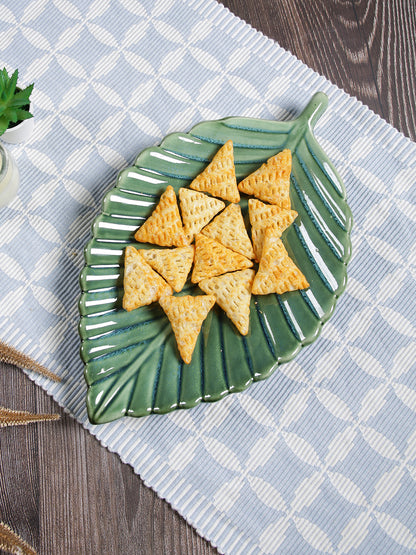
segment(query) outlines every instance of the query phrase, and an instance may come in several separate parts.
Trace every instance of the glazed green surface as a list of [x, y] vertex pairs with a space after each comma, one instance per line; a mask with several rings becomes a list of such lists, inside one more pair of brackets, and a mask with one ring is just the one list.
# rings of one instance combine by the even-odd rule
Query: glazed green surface
[[[92, 238], [85, 250], [85, 266], [81, 274], [80, 322], [81, 350], [88, 387], [87, 404], [89, 417], [92, 423], [103, 423], [125, 416], [137, 417], [153, 413], [163, 413], [180, 408], [190, 408], [202, 401], [217, 401], [229, 393], [245, 390], [252, 382], [267, 378], [280, 364], [293, 359], [300, 349], [317, 338], [324, 322], [331, 316], [338, 298], [345, 288], [351, 247], [350, 236], [352, 221], [343, 184], [337, 172], [314, 138], [313, 127], [327, 106], [327, 96], [317, 92], [299, 117], [288, 123], [236, 117], [197, 124], [188, 134], [177, 133], [167, 136], [159, 146], [146, 149], [136, 158], [135, 165], [120, 172], [116, 185], [104, 198], [101, 214], [94, 221]], [[290, 147], [293, 158], [290, 193], [292, 208], [298, 212], [295, 222], [283, 235], [285, 246], [310, 283], [310, 289], [278, 295], [252, 296], [249, 333], [246, 337], [241, 336], [219, 307], [215, 306], [204, 323], [190, 365], [182, 364], [169, 322], [160, 307], [155, 304], [128, 312], [122, 310], [123, 253], [127, 245], [145, 248], [154, 246], [134, 243], [134, 232], [152, 212], [162, 192], [171, 184], [177, 192], [203, 170], [221, 145], [229, 139], [233, 140], [237, 180], [242, 179], [279, 151]], [[188, 282], [183, 293], [202, 294], [202, 290]], [[240, 203], [247, 221], [247, 196]]]

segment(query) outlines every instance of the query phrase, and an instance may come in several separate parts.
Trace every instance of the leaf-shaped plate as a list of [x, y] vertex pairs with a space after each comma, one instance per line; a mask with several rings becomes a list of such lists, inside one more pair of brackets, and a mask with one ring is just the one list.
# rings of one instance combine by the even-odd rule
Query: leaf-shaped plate
[[[168, 135], [159, 146], [146, 149], [137, 157], [134, 165], [120, 172], [116, 185], [104, 198], [102, 212], [94, 221], [92, 238], [85, 250], [85, 266], [80, 277], [82, 292], [79, 305], [81, 317], [79, 329], [82, 341], [81, 354], [85, 364], [85, 376], [88, 386], [87, 405], [90, 422], [103, 423], [125, 416], [134, 417], [192, 407], [202, 401], [217, 401], [229, 393], [242, 391], [253, 382], [267, 378], [281, 364], [293, 359], [300, 349], [317, 338], [323, 324], [333, 312], [336, 302], [346, 285], [346, 266], [350, 256], [350, 233], [352, 221], [342, 180], [313, 136], [313, 127], [326, 108], [328, 100], [324, 93], [316, 93], [300, 116], [296, 120], [280, 122], [238, 117], [200, 123], [189, 132]], [[190, 365], [182, 364], [169, 322], [157, 303], [129, 312], [122, 310], [123, 253], [126, 245], [140, 246], [134, 242], [134, 232], [151, 213], [161, 194], [170, 183], [177, 192], [204, 169], [220, 146], [229, 139], [233, 139], [237, 181], [241, 180], [273, 155], [287, 147], [292, 151], [291, 202], [299, 216], [282, 237], [287, 250], [309, 281], [310, 289], [278, 295], [252, 296], [249, 336], [242, 337], [221, 310], [215, 305], [204, 322]], [[185, 293], [202, 294], [199, 288], [188, 283]], [[247, 197], [239, 202], [247, 219]]]

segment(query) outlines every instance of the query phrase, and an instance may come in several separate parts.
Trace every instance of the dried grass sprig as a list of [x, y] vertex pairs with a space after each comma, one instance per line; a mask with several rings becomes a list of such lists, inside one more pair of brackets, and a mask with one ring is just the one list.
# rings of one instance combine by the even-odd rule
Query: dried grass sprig
[[0, 342], [0, 360], [8, 364], [12, 364], [21, 368], [34, 371], [50, 379], [58, 382], [61, 381], [61, 378], [55, 374], [26, 355], [22, 353], [13, 347], [2, 342]]
[[37, 555], [37, 552], [25, 541], [12, 530], [9, 526], [2, 522], [0, 522], [0, 549], [12, 554], [17, 555]]
[[24, 425], [35, 422], [47, 421], [56, 420], [60, 418], [60, 414], [36, 414], [25, 411], [18, 411], [7, 408], [0, 406], [0, 427], [20, 425]]

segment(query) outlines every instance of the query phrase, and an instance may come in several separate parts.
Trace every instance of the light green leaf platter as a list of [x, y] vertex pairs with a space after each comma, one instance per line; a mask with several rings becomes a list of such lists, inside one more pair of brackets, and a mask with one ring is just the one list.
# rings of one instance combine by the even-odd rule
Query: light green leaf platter
[[[85, 249], [85, 266], [80, 277], [82, 292], [79, 303], [80, 315], [81, 356], [85, 364], [85, 378], [88, 385], [87, 405], [90, 421], [96, 424], [108, 422], [125, 416], [136, 417], [193, 407], [203, 401], [217, 401], [230, 393], [243, 391], [254, 382], [268, 378], [280, 365], [293, 359], [300, 349], [314, 341], [333, 312], [338, 298], [345, 289], [351, 248], [350, 237], [352, 218], [347, 204], [344, 186], [337, 172], [315, 139], [312, 129], [328, 105], [325, 93], [317, 92], [297, 119], [283, 122], [237, 117], [199, 123], [188, 133], [169, 134], [159, 146], [145, 149], [137, 158], [134, 165], [120, 172], [115, 187], [105, 195], [101, 214], [94, 220], [92, 237]], [[216, 304], [204, 322], [190, 364], [186, 365], [181, 360], [169, 321], [157, 303], [128, 312], [122, 309], [123, 283], [123, 253], [128, 244], [142, 249], [155, 246], [135, 243], [134, 233], [154, 209], [162, 192], [171, 184], [177, 192], [203, 170], [223, 143], [233, 140], [237, 180], [244, 178], [272, 156], [285, 148], [292, 150], [293, 162], [290, 191], [292, 208], [298, 212], [297, 220], [284, 232], [282, 239], [290, 255], [305, 275], [311, 287], [306, 290], [252, 297], [249, 335], [242, 337], [222, 310]], [[204, 294], [189, 281], [181, 294]], [[247, 196], [240, 203], [247, 222]]]

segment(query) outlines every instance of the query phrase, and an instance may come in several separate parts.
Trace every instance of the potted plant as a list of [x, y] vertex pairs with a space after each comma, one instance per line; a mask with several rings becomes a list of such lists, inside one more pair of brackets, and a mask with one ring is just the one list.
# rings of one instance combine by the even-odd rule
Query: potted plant
[[33, 131], [34, 123], [33, 116], [30, 112], [30, 96], [33, 88], [33, 84], [23, 89], [17, 87], [18, 71], [17, 69], [10, 77], [5, 67], [0, 72], [0, 136], [3, 141], [11, 143], [19, 143], [25, 141]]

